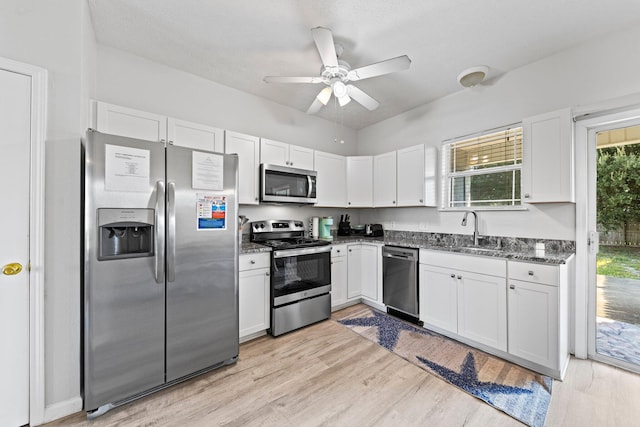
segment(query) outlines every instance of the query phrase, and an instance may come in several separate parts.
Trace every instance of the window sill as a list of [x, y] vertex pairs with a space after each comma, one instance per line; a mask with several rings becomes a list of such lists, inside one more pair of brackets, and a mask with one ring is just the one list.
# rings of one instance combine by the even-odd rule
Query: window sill
[[439, 208], [438, 211], [441, 212], [462, 212], [474, 210], [472, 211], [496, 211], [500, 212], [505, 211], [527, 211], [530, 209], [525, 206], [509, 206], [507, 207], [459, 207]]

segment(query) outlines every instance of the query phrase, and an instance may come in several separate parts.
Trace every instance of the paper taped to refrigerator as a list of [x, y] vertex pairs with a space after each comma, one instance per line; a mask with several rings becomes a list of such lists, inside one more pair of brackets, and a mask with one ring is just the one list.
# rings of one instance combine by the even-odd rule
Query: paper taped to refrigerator
[[149, 191], [150, 166], [150, 150], [149, 150], [105, 144], [105, 191], [111, 191], [134, 192], [145, 192]]
[[219, 191], [223, 191], [223, 175], [224, 169], [223, 156], [211, 153], [193, 151], [192, 156], [192, 188], [199, 189]]
[[207, 193], [197, 193], [197, 230], [226, 230], [227, 226], [227, 196]]

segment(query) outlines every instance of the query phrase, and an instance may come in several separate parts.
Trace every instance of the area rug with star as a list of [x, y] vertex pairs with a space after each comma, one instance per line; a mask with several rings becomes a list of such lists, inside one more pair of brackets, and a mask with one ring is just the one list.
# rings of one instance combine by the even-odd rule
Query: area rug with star
[[365, 306], [359, 306], [336, 313], [333, 319], [362, 336], [376, 343], [399, 356], [444, 380], [529, 426], [540, 427], [544, 425], [550, 401], [553, 381], [550, 377], [539, 374], [421, 327], [409, 323], [387, 314]]

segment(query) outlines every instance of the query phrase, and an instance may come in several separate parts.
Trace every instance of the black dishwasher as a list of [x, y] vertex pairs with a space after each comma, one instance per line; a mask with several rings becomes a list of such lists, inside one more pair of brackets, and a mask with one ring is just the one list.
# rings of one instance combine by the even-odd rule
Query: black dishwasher
[[388, 312], [416, 323], [421, 324], [419, 320], [418, 270], [418, 261], [419, 249], [385, 245], [382, 250], [383, 262], [383, 302], [387, 307]]

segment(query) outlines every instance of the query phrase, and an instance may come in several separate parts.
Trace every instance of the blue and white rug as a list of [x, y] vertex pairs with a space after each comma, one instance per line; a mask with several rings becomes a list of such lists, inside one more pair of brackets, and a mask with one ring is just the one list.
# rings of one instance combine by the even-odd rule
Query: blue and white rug
[[357, 333], [429, 372], [434, 374], [461, 389], [529, 426], [540, 427], [544, 425], [550, 401], [553, 380], [549, 377], [541, 375], [428, 330], [403, 321], [368, 307], [363, 307], [337, 320], [341, 324], [348, 327]]

